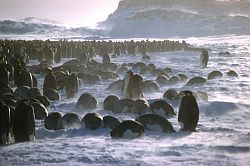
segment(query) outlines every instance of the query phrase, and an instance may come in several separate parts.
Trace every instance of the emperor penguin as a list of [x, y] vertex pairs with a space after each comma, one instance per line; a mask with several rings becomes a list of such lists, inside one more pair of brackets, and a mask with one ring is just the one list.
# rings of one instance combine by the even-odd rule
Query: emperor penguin
[[130, 98], [128, 92], [127, 94], [128, 85], [130, 80], [133, 76], [133, 73], [130, 69], [126, 74], [124, 80], [122, 91], [124, 99], [125, 98]]
[[191, 91], [182, 91], [184, 92], [184, 96], [182, 97], [179, 109], [178, 117], [178, 121], [181, 127], [181, 130], [185, 131], [189, 131], [193, 132], [196, 131], [196, 127], [199, 119], [199, 108], [195, 98], [192, 93]]
[[206, 49], [202, 49], [202, 52], [200, 56], [200, 66], [201, 64], [202, 68], [206, 68], [207, 66], [207, 65], [209, 58], [208, 50]]

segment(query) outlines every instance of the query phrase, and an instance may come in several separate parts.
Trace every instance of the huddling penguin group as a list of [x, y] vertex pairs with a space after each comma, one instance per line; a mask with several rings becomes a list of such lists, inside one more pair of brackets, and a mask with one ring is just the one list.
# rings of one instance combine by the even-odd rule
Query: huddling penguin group
[[[126, 98], [127, 99], [119, 99], [119, 97], [115, 95], [110, 95], [106, 97], [103, 103], [103, 107], [105, 111], [112, 111], [113, 114], [132, 113], [137, 115], [136, 119], [132, 120], [126, 120], [122, 121], [114, 115], [106, 115], [102, 117], [99, 113], [95, 112], [89, 112], [85, 114], [82, 118], [78, 113], [74, 112], [67, 113], [64, 115], [60, 112], [53, 112], [48, 115], [45, 119], [44, 123], [46, 129], [55, 131], [62, 129], [83, 128], [91, 130], [95, 130], [101, 128], [108, 128], [112, 130], [110, 134], [112, 138], [135, 138], [143, 136], [145, 134], [145, 130], [150, 130], [168, 133], [176, 132], [171, 123], [167, 119], [171, 117], [177, 115], [176, 114], [172, 106], [164, 100], [160, 99], [155, 101], [150, 104], [144, 99], [139, 99], [135, 100]], [[199, 119], [199, 109], [196, 100], [191, 91], [181, 91], [181, 104], [178, 116], [178, 120], [181, 126], [181, 130], [186, 131], [196, 131], [196, 127]], [[80, 109], [88, 110], [92, 110], [96, 108], [98, 103], [94, 96], [88, 93], [83, 93], [78, 100], [77, 105]]]
[[[155, 130], [154, 127], [158, 126], [159, 131], [168, 132], [175, 132], [167, 117], [175, 114], [172, 106], [162, 99], [149, 104], [143, 97], [143, 92], [148, 91], [158, 91], [161, 84], [172, 85], [185, 81], [189, 78], [183, 74], [175, 76], [171, 76], [172, 68], [159, 69], [153, 64], [145, 64], [152, 58], [146, 54], [149, 52], [161, 52], [181, 50], [200, 50], [199, 48], [195, 48], [185, 42], [171, 41], [167, 40], [161, 41], [125, 41], [121, 42], [105, 41], [52, 41], [48, 40], [44, 41], [38, 40], [29, 41], [19, 40], [0, 40], [0, 144], [8, 144], [16, 142], [30, 141], [35, 139], [35, 126], [36, 120], [44, 120], [45, 128], [49, 130], [56, 130], [82, 127], [92, 130], [102, 127], [111, 128], [111, 138], [135, 138], [144, 135], [145, 130]], [[106, 88], [111, 91], [115, 89], [121, 91], [122, 95], [122, 99], [115, 95], [110, 95], [104, 100], [103, 105], [104, 110], [112, 111], [113, 114], [132, 113], [140, 115], [134, 120], [128, 120], [122, 121], [114, 116], [108, 115], [103, 117], [96, 112], [87, 113], [81, 118], [77, 113], [71, 112], [64, 115], [60, 112], [53, 111], [49, 112], [51, 101], [57, 101], [61, 99], [59, 91], [64, 91], [68, 99], [76, 97], [79, 91], [79, 87], [85, 84], [98, 84], [103, 80], [116, 80]], [[175, 90], [172, 89], [165, 92], [164, 97], [172, 100], [181, 99], [178, 117], [182, 130], [192, 131], [196, 131], [196, 127], [199, 117], [199, 109], [195, 97], [200, 96], [206, 99], [206, 94], [201, 92], [192, 93], [191, 91], [184, 91], [178, 94]], [[83, 93], [79, 98], [76, 106], [84, 110], [96, 110], [98, 102], [97, 99], [89, 93]], [[142, 55], [142, 62], [136, 63], [125, 63], [121, 64], [111, 63], [110, 58], [118, 58], [126, 54], [134, 56], [138, 53]], [[187, 85], [202, 84], [207, 80], [201, 77], [194, 77], [187, 82]], [[208, 79], [213, 79], [224, 76], [220, 71], [213, 71], [208, 77]], [[149, 80], [143, 80], [142, 75], [149, 74], [157, 77], [155, 81]], [[234, 70], [227, 72], [227, 75], [234, 77], [239, 76]], [[208, 60], [208, 54], [207, 50], [203, 50], [204, 57], [206, 65]], [[43, 76], [43, 85], [39, 85], [37, 78]], [[98, 56], [102, 57], [102, 62], [97, 62], [94, 58]], [[28, 65], [31, 60], [39, 63], [36, 65]], [[138, 74], [134, 74], [130, 69], [139, 70]], [[124, 79], [118, 81], [119, 76], [124, 76]], [[68, 60], [62, 64], [62, 57]]]

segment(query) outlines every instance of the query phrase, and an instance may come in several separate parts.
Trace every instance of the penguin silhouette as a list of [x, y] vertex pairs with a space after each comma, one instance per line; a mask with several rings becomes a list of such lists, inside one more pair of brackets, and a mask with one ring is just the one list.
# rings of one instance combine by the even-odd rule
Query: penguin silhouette
[[181, 130], [186, 131], [192, 131], [192, 132], [196, 131], [196, 127], [199, 119], [199, 108], [195, 98], [192, 93], [191, 91], [183, 91], [184, 93], [184, 95], [181, 101], [181, 102], [178, 115], [178, 121], [181, 127]]

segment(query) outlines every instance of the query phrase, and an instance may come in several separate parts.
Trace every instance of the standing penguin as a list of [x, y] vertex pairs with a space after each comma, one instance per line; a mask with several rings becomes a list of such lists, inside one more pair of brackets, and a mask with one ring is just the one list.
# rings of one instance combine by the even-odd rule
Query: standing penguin
[[88, 64], [86, 63], [90, 62], [89, 55], [86, 51], [78, 54], [81, 54], [79, 55], [79, 59], [82, 65], [83, 64]]
[[141, 50], [142, 56], [146, 55], [147, 51], [147, 48], [146, 43], [143, 42], [141, 46]]
[[67, 98], [70, 98], [75, 97], [75, 96], [78, 92], [78, 86], [79, 88], [78, 79], [75, 73], [74, 73], [70, 75], [67, 80], [66, 90]]
[[202, 68], [206, 68], [207, 66], [208, 61], [209, 57], [208, 50], [206, 49], [202, 49], [202, 52], [200, 56], [200, 66], [201, 64]]
[[26, 70], [28, 69], [20, 69], [18, 73], [16, 75], [17, 81], [16, 83], [17, 87], [24, 86], [33, 87], [33, 79], [32, 74], [28, 71]]
[[110, 62], [110, 58], [108, 54], [108, 52], [105, 52], [103, 55], [102, 64], [109, 64]]
[[192, 93], [191, 91], [183, 91], [184, 93], [184, 97], [182, 98], [180, 108], [179, 107], [178, 121], [181, 127], [181, 130], [186, 131], [192, 131], [192, 132], [196, 131], [196, 127], [199, 119], [199, 110], [198, 105], [195, 98]]
[[142, 90], [142, 85], [143, 79], [140, 75], [136, 74], [135, 74], [130, 78], [127, 89], [127, 93], [129, 96], [129, 98], [134, 99], [138, 99], [143, 97]]
[[11, 118], [10, 109], [0, 98], [0, 145], [3, 144], [7, 144], [9, 143], [10, 129], [10, 124]]
[[132, 39], [130, 42], [129, 41], [127, 45], [128, 49], [127, 47], [128, 53], [129, 54], [135, 56], [136, 54], [136, 45], [134, 41]]
[[128, 85], [130, 80], [133, 76], [133, 73], [130, 69], [126, 74], [124, 78], [122, 90], [123, 96], [125, 98], [130, 98], [129, 94], [127, 93]]
[[29, 103], [29, 100], [25, 100], [25, 98], [23, 101], [22, 99], [16, 107], [14, 112], [13, 127], [13, 131], [16, 143], [18, 142], [31, 141], [35, 140], [35, 117], [34, 110], [33, 106]]
[[51, 48], [52, 46], [47, 42], [46, 42], [44, 47], [43, 50], [43, 51], [46, 61], [48, 61], [49, 64], [53, 64], [53, 54], [54, 54], [52, 49]]
[[60, 63], [62, 58], [62, 48], [61, 44], [58, 44], [56, 48], [56, 50], [54, 58], [55, 63]]
[[49, 68], [46, 74], [44, 79], [43, 90], [44, 91], [47, 89], [53, 89], [57, 90], [57, 81], [56, 77], [53, 72], [52, 69]]
[[7, 70], [3, 64], [0, 64], [0, 82], [7, 84], [9, 83], [9, 74]]

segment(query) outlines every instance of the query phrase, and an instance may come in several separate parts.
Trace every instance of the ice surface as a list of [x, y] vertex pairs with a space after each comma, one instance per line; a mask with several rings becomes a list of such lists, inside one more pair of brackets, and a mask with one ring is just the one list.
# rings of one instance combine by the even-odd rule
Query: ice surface
[[[161, 53], [150, 53], [152, 63], [159, 67], [170, 67], [174, 69], [173, 75], [180, 73], [186, 74], [189, 78], [200, 75], [206, 78], [209, 72], [217, 69], [223, 73], [223, 77], [216, 80], [209, 80], [204, 86], [188, 87], [195, 91], [200, 89], [208, 94], [208, 102], [198, 101], [200, 109], [200, 120], [197, 127], [198, 133], [180, 132], [170, 134], [157, 131], [146, 131], [145, 137], [132, 140], [123, 139], [115, 140], [111, 139], [109, 129], [99, 129], [95, 131], [91, 131], [83, 128], [66, 130], [53, 131], [49, 131], [44, 128], [43, 121], [36, 121], [36, 141], [14, 144], [0, 147], [0, 157], [1, 165], [101, 165], [211, 165], [248, 165], [250, 152], [250, 130], [249, 123], [250, 115], [249, 110], [250, 82], [249, 77], [250, 69], [249, 36], [217, 36], [204, 38], [188, 38], [187, 41], [199, 46], [203, 46], [210, 49], [208, 68], [202, 70], [199, 66], [199, 58], [200, 52], [184, 51]], [[113, 92], [106, 89], [111, 81], [104, 81], [95, 86], [86, 84], [80, 87], [79, 97], [82, 92], [90, 92], [98, 99], [99, 105], [97, 110], [102, 116], [113, 113], [103, 110], [103, 102], [106, 96], [110, 94], [115, 94], [121, 96], [122, 92]], [[59, 102], [53, 102], [49, 111], [61, 111], [64, 113], [72, 111], [78, 111], [82, 118], [86, 112], [82, 110], [76, 110], [74, 106], [79, 98], [67, 99], [64, 92], [60, 91], [63, 99]], [[182, 85], [178, 86], [161, 87], [160, 93], [148, 93], [144, 94], [145, 98], [151, 101], [155, 99], [162, 98], [164, 92], [169, 88], [174, 88], [178, 90], [182, 90], [186, 88]], [[139, 62], [141, 58], [140, 54], [134, 57], [128, 55], [124, 55], [120, 58], [116, 59], [111, 58], [111, 62], [120, 63], [132, 61]], [[235, 69], [238, 73], [240, 78], [229, 78], [225, 74], [229, 69]], [[124, 120], [130, 119], [134, 119], [137, 115], [127, 114], [119, 114], [118, 117]], [[174, 129], [178, 131], [180, 127], [177, 121], [177, 116], [168, 120], [173, 124]], [[231, 56], [218, 56], [219, 51], [231, 51]], [[179, 102], [171, 102], [176, 112], [178, 112]], [[41, 87], [43, 77], [39, 76], [39, 83]], [[102, 61], [98, 57], [96, 61]], [[150, 79], [145, 76], [144, 79]]]

